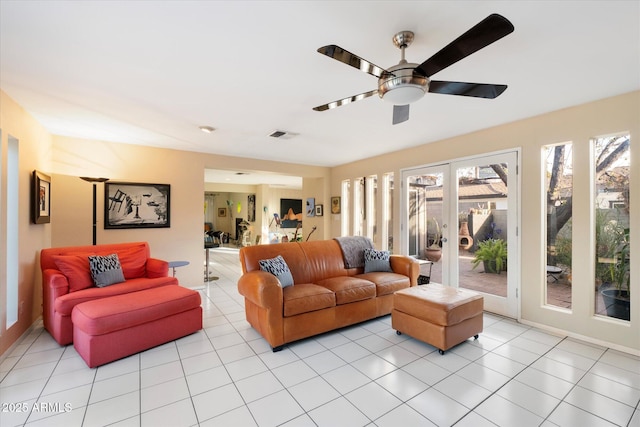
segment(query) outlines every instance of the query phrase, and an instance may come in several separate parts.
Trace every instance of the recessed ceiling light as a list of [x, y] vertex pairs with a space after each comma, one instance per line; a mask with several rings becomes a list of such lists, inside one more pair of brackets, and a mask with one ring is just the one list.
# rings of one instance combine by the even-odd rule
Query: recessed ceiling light
[[215, 128], [210, 126], [199, 126], [199, 129], [203, 132], [207, 133], [211, 133], [215, 131]]

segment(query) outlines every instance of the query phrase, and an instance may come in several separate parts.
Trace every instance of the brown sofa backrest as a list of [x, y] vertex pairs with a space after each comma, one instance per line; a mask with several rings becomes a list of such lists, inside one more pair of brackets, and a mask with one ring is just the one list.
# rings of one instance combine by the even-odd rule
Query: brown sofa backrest
[[268, 259], [281, 255], [285, 260], [290, 269], [295, 283], [311, 283], [321, 279], [347, 275], [340, 247], [334, 239], [318, 241], [282, 243], [244, 247], [240, 250], [240, 261], [244, 273], [260, 269], [259, 260]]

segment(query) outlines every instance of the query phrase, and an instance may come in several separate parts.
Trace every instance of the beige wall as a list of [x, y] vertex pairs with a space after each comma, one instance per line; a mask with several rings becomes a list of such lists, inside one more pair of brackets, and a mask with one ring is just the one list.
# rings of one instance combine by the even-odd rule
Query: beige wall
[[[621, 326], [618, 322], [593, 318], [591, 312], [593, 292], [581, 291], [592, 287], [590, 227], [591, 195], [588, 173], [588, 142], [591, 137], [629, 130], [632, 139], [631, 150], [632, 159], [640, 158], [639, 134], [640, 91], [481, 131], [337, 167], [333, 169], [260, 160], [221, 156], [62, 137], [52, 137], [18, 105], [1, 92], [0, 122], [4, 163], [8, 134], [20, 140], [20, 263], [19, 296], [26, 305], [17, 325], [2, 333], [1, 354], [41, 315], [41, 282], [38, 260], [39, 249], [52, 246], [90, 244], [92, 231], [91, 184], [80, 180], [79, 176], [103, 176], [115, 181], [167, 183], [171, 185], [171, 229], [103, 230], [103, 185], [98, 186], [98, 243], [145, 240], [150, 243], [153, 256], [170, 260], [187, 260], [191, 265], [178, 269], [177, 276], [185, 286], [201, 285], [204, 254], [202, 243], [204, 168], [271, 171], [303, 177], [302, 198], [312, 197], [325, 205], [325, 217], [303, 221], [306, 234], [310, 229], [306, 226], [319, 225], [323, 229], [314, 234], [313, 239], [329, 238], [340, 234], [339, 215], [328, 215], [329, 197], [340, 195], [340, 183], [344, 179], [394, 172], [396, 181], [394, 196], [394, 217], [399, 218], [400, 195], [398, 181], [401, 169], [519, 147], [521, 151], [522, 198], [522, 259], [528, 261], [521, 266], [522, 320], [637, 351], [640, 347], [640, 294], [636, 291], [632, 304], [631, 324]], [[574, 273], [573, 311], [569, 313], [541, 306], [545, 279], [542, 216], [541, 188], [540, 153], [542, 145], [573, 140], [576, 158], [574, 171], [575, 191], [574, 229], [586, 230], [574, 236], [574, 260], [584, 260], [585, 268]], [[30, 175], [35, 168], [52, 176], [52, 224], [32, 225], [28, 216]], [[256, 186], [256, 217], [262, 207], [278, 210], [281, 193], [266, 186]], [[634, 227], [631, 235], [632, 253], [640, 253], [640, 227]], [[631, 189], [631, 200], [640, 201], [640, 187], [634, 177]], [[640, 223], [640, 209], [633, 208], [631, 220], [634, 224]], [[632, 278], [640, 277], [639, 262], [632, 266]], [[640, 175], [637, 162], [632, 164], [632, 176]], [[399, 222], [395, 220], [393, 233], [398, 242]], [[277, 206], [271, 205], [277, 196]]]
[[[19, 260], [18, 293], [19, 310], [17, 323], [6, 327], [6, 292], [7, 288], [6, 269], [3, 256], [0, 267], [0, 355], [4, 352], [24, 333], [41, 314], [42, 295], [40, 269], [35, 267], [39, 264], [39, 252], [41, 248], [50, 246], [51, 241], [50, 232], [52, 224], [32, 224], [30, 214], [31, 176], [34, 169], [51, 176], [51, 137], [38, 122], [3, 92], [0, 90], [0, 124], [2, 157], [0, 199], [3, 213], [7, 208], [7, 201], [5, 195], [7, 179], [6, 173], [7, 147], [9, 135], [19, 141], [19, 204], [18, 208], [19, 218]], [[6, 239], [6, 227], [4, 223], [4, 217], [0, 214], [3, 224], [0, 228], [0, 239], [3, 243], [2, 253], [5, 251]], [[52, 179], [51, 187], [53, 198], [57, 190], [57, 182]], [[52, 209], [51, 216], [55, 216], [56, 212]]]
[[[62, 184], [55, 201], [55, 208], [58, 216], [52, 227], [52, 246], [63, 246], [82, 244], [91, 244], [92, 220], [92, 190], [90, 184], [78, 178], [79, 176], [106, 177], [113, 181], [171, 184], [171, 228], [145, 229], [108, 230], [103, 229], [104, 185], [98, 185], [98, 223], [97, 240], [98, 244], [128, 241], [149, 241], [153, 257], [168, 260], [189, 260], [189, 266], [178, 268], [176, 274], [183, 286], [192, 287], [203, 285], [202, 274], [205, 255], [203, 247], [203, 203], [205, 190], [217, 192], [215, 186], [204, 186], [204, 168], [232, 169], [237, 168], [270, 171], [286, 170], [309, 176], [321, 177], [328, 182], [329, 172], [328, 168], [312, 167], [303, 168], [295, 165], [164, 149], [54, 136], [53, 141], [53, 168], [56, 173], [56, 179]], [[234, 200], [233, 217], [246, 217], [247, 196], [254, 188], [222, 187]], [[260, 218], [259, 211], [265, 202], [257, 197], [256, 217]], [[236, 212], [236, 202], [241, 202], [242, 212]], [[269, 196], [277, 195], [278, 190], [273, 190]], [[293, 190], [299, 195], [300, 190]]]
[[[340, 195], [341, 180], [376, 174], [380, 177], [386, 172], [394, 172], [396, 184], [394, 195], [394, 240], [399, 243], [400, 229], [400, 199], [399, 182], [401, 169], [444, 162], [465, 157], [517, 148], [521, 149], [520, 173], [522, 186], [520, 194], [521, 216], [521, 259], [526, 261], [520, 266], [521, 300], [521, 317], [523, 321], [559, 330], [565, 330], [576, 336], [589, 337], [600, 342], [640, 351], [640, 291], [638, 287], [640, 275], [640, 262], [631, 266], [634, 291], [632, 300], [630, 325], [610, 319], [595, 318], [591, 314], [593, 310], [593, 241], [589, 232], [592, 228], [592, 197], [589, 152], [590, 138], [622, 132], [631, 132], [632, 177], [640, 176], [640, 142], [640, 92], [634, 92], [433, 143], [336, 167], [332, 169], [331, 195]], [[574, 161], [574, 188], [573, 241], [573, 261], [580, 264], [573, 270], [573, 311], [569, 312], [543, 306], [543, 293], [546, 280], [542, 193], [541, 150], [545, 144], [573, 141]], [[640, 180], [633, 178], [631, 184], [632, 224], [640, 224]], [[640, 226], [632, 227], [631, 253], [640, 254]], [[339, 223], [332, 225], [331, 232], [333, 236], [340, 235]]]

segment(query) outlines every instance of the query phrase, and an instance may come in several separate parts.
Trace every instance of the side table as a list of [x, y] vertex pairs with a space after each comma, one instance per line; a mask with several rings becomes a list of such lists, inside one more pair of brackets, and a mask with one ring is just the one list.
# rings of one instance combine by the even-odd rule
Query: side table
[[168, 262], [169, 268], [173, 269], [172, 270], [172, 274], [174, 278], [175, 277], [176, 269], [175, 271], [176, 268], [189, 265], [189, 261], [170, 261]]

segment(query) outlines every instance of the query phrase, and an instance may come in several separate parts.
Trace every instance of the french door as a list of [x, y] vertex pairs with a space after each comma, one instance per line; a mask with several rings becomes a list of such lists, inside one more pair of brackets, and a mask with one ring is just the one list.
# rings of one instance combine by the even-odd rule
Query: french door
[[[430, 282], [474, 290], [484, 295], [485, 310], [514, 318], [518, 317], [519, 268], [520, 262], [518, 227], [518, 200], [517, 151], [453, 161], [449, 163], [404, 170], [402, 174], [403, 195], [402, 200], [402, 252], [421, 260], [421, 275], [430, 277]], [[478, 259], [483, 252], [496, 253], [486, 263]]]

